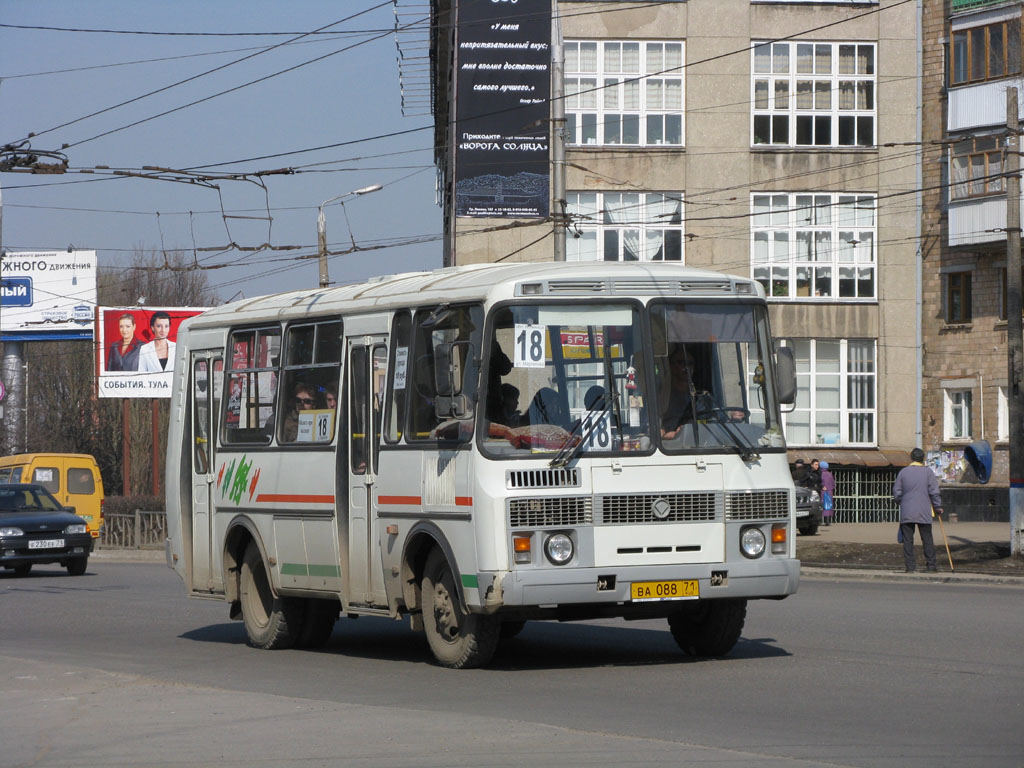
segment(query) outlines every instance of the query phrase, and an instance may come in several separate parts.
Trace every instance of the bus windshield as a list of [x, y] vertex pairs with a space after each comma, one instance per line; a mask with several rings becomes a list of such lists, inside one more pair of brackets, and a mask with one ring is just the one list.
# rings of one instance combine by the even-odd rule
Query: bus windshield
[[481, 441], [484, 452], [497, 457], [548, 455], [554, 465], [563, 464], [580, 454], [616, 454], [650, 450], [659, 445], [666, 453], [736, 452], [748, 459], [767, 449], [784, 450], [768, 356], [770, 352], [765, 309], [755, 304], [657, 301], [646, 310], [635, 304], [520, 304], [496, 309], [488, 345], [486, 402]]
[[600, 453], [649, 450], [653, 442], [641, 375], [645, 368], [640, 305], [623, 304], [512, 305], [496, 310], [491, 334], [483, 440], [484, 451], [501, 456], [528, 455], [566, 451]]
[[656, 302], [650, 307], [651, 343], [661, 445], [666, 452], [718, 449], [734, 450], [747, 458], [755, 457], [764, 449], [784, 449], [772, 371], [766, 313], [764, 308], [754, 304], [679, 302]]

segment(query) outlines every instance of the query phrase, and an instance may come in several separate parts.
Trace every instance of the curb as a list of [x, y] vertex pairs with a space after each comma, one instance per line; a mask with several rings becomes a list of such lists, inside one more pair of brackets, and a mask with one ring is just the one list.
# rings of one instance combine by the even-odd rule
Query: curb
[[994, 584], [1024, 587], [1024, 577], [1015, 575], [970, 573], [924, 572], [911, 573], [865, 568], [847, 568], [801, 565], [801, 577], [819, 580], [847, 580], [886, 581], [915, 583], [972, 584]]

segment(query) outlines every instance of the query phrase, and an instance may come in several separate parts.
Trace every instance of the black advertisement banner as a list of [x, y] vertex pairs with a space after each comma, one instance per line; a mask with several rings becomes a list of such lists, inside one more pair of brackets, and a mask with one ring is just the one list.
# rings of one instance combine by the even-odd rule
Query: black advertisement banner
[[455, 202], [457, 216], [479, 217], [544, 218], [549, 214], [550, 184], [549, 148], [551, 0], [459, 0], [458, 23]]

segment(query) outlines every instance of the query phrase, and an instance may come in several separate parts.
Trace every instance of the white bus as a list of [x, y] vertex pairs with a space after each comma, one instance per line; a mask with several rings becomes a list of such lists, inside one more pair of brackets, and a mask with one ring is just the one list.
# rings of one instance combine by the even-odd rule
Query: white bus
[[794, 496], [780, 422], [780, 402], [792, 402], [795, 391], [793, 360], [784, 347], [774, 354], [763, 290], [749, 279], [658, 263], [474, 265], [380, 278], [356, 285], [275, 295], [219, 306], [185, 322], [178, 333], [167, 461], [168, 564], [182, 577], [190, 597], [223, 599], [244, 623], [250, 644], [263, 648], [307, 647], [325, 644], [340, 614], [409, 617], [441, 665], [457, 668], [486, 664], [501, 638], [513, 636], [529, 619], [666, 618], [679, 647], [694, 655], [724, 655], [740, 637], [749, 599], [781, 599], [797, 591]]

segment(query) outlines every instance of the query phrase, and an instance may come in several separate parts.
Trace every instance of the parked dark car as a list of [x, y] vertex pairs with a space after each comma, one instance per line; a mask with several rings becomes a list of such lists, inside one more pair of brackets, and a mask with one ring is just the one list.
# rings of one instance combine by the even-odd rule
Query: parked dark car
[[822, 508], [820, 496], [816, 490], [796, 486], [796, 513], [797, 527], [800, 534], [805, 535], [813, 535], [817, 532], [822, 521]]
[[0, 485], [0, 567], [13, 570], [17, 576], [27, 575], [35, 564], [59, 563], [73, 576], [85, 573], [93, 542], [85, 520], [62, 506], [45, 487], [35, 484]]

